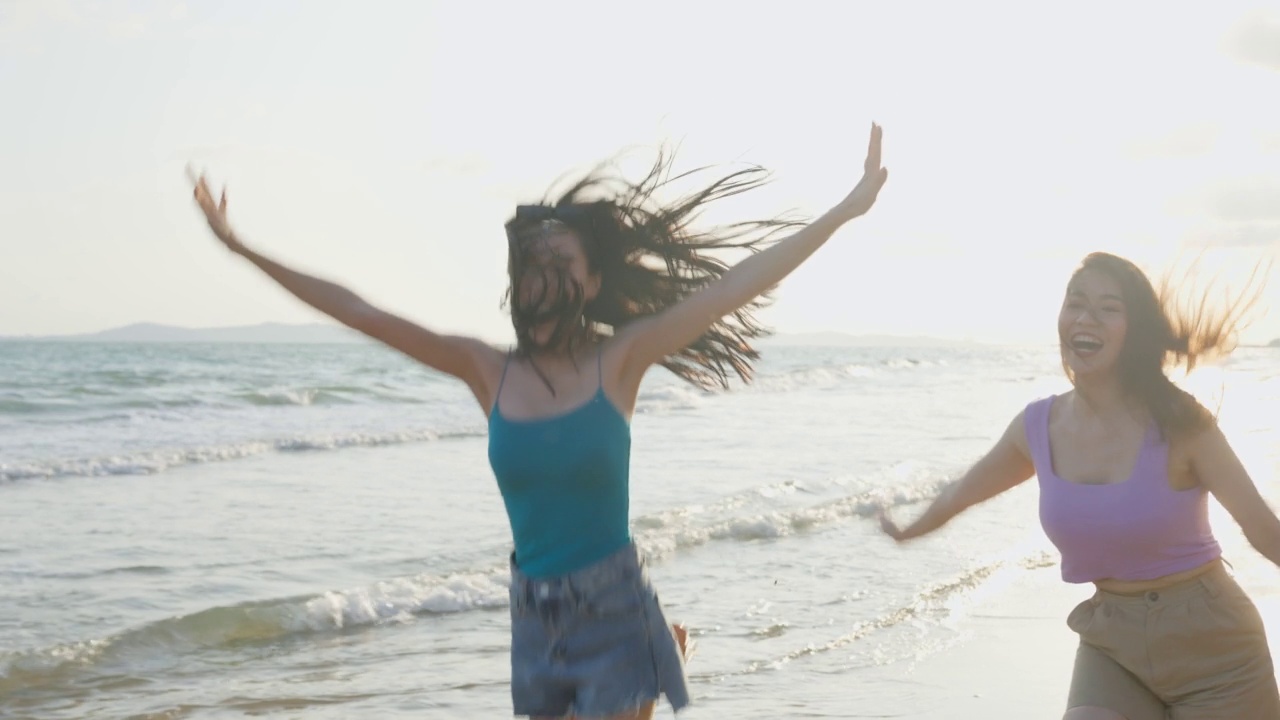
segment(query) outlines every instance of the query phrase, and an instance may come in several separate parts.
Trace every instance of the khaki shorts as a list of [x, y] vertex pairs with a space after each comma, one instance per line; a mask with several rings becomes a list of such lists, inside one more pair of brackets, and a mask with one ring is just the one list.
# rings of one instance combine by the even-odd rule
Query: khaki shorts
[[1067, 707], [1093, 706], [1111, 709], [1131, 720], [1271, 720], [1280, 718], [1280, 697], [1263, 624], [1257, 609], [1220, 562], [1206, 573], [1176, 585], [1137, 595], [1123, 595], [1101, 591], [1072, 610], [1066, 623], [1081, 637]]

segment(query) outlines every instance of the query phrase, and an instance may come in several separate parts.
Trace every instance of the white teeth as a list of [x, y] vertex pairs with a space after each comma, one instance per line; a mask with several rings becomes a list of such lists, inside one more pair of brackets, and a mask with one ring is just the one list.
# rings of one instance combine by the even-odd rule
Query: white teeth
[[1082, 332], [1071, 335], [1069, 344], [1073, 351], [1079, 355], [1088, 356], [1093, 354], [1101, 350], [1104, 344], [1100, 338], [1091, 334]]

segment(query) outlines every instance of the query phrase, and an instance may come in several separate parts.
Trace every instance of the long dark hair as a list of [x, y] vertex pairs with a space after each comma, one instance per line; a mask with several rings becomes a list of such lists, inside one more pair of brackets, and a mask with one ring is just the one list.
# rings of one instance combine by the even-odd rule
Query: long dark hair
[[[1103, 273], [1119, 284], [1127, 318], [1127, 331], [1118, 361], [1121, 386], [1148, 411], [1165, 440], [1193, 435], [1216, 424], [1215, 414], [1168, 378], [1167, 370], [1182, 367], [1189, 372], [1203, 362], [1226, 357], [1236, 348], [1239, 333], [1260, 294], [1261, 265], [1255, 268], [1243, 293], [1224, 297], [1221, 303], [1213, 302], [1215, 296], [1207, 289], [1200, 295], [1180, 294], [1171, 273], [1164, 276], [1158, 287], [1153, 285], [1145, 273], [1129, 260], [1105, 252], [1096, 252], [1087, 256], [1072, 276], [1072, 282], [1087, 270]], [[1065, 358], [1066, 339], [1060, 338], [1063, 355], [1063, 366], [1069, 378], [1075, 380]], [[1188, 270], [1183, 280], [1192, 280], [1192, 270]]]
[[[531, 336], [533, 326], [554, 320], [556, 329], [546, 347], [602, 340], [630, 322], [664, 311], [723, 275], [730, 265], [711, 254], [718, 251], [757, 252], [784, 231], [802, 224], [797, 220], [778, 217], [697, 230], [696, 226], [707, 204], [758, 188], [769, 180], [767, 172], [756, 165], [736, 170], [691, 193], [661, 204], [655, 196], [674, 182], [686, 180], [708, 167], [671, 175], [671, 153], [663, 149], [645, 177], [637, 184], [609, 171], [612, 163], [600, 164], [555, 199], [520, 207], [507, 224], [510, 284], [504, 297], [517, 334], [517, 352], [526, 355], [538, 348]], [[771, 301], [768, 292], [715, 323], [692, 344], [663, 360], [662, 365], [684, 380], [704, 389], [728, 388], [731, 373], [746, 382], [752, 378], [752, 362], [760, 357], [750, 341], [770, 334], [756, 319], [754, 313]], [[563, 273], [553, 274], [541, 283], [542, 297], [518, 303], [513, 296], [529, 266], [528, 247], [537, 237], [566, 226], [580, 239], [591, 271], [600, 274], [601, 288], [593, 300], [583, 303], [582, 290]]]

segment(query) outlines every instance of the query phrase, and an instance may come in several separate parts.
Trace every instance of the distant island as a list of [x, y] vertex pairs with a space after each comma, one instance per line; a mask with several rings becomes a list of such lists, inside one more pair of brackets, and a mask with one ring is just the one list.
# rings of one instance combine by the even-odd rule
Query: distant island
[[[138, 323], [94, 333], [67, 335], [0, 337], [0, 342], [11, 341], [125, 343], [245, 343], [318, 344], [370, 342], [364, 336], [343, 326], [319, 323], [303, 324], [265, 323], [253, 325], [209, 328], [192, 328], [152, 323]], [[814, 333], [782, 333], [760, 340], [762, 346], [787, 347], [950, 347], [971, 346], [977, 343], [917, 336], [857, 335], [834, 332]]]
[[1268, 347], [1280, 348], [1280, 338], [1271, 341], [1268, 345]]
[[347, 343], [367, 341], [361, 335], [345, 327], [325, 324], [296, 324], [266, 323], [242, 326], [204, 328], [190, 328], [150, 323], [138, 323], [94, 333], [73, 335], [11, 337], [0, 337], [0, 341], [85, 342], [118, 343], [278, 343], [282, 344]]

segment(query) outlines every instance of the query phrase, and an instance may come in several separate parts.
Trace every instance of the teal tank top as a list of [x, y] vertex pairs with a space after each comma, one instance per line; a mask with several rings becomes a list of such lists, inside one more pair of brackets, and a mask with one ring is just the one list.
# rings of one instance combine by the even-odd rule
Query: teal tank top
[[603, 391], [600, 356], [596, 365], [601, 382], [592, 398], [577, 408], [555, 416], [525, 420], [510, 420], [502, 416], [499, 401], [507, 370], [505, 365], [490, 416], [488, 456], [506, 508], [514, 539], [516, 564], [524, 574], [535, 579], [563, 575], [588, 566], [629, 544], [629, 480], [630, 426]]

